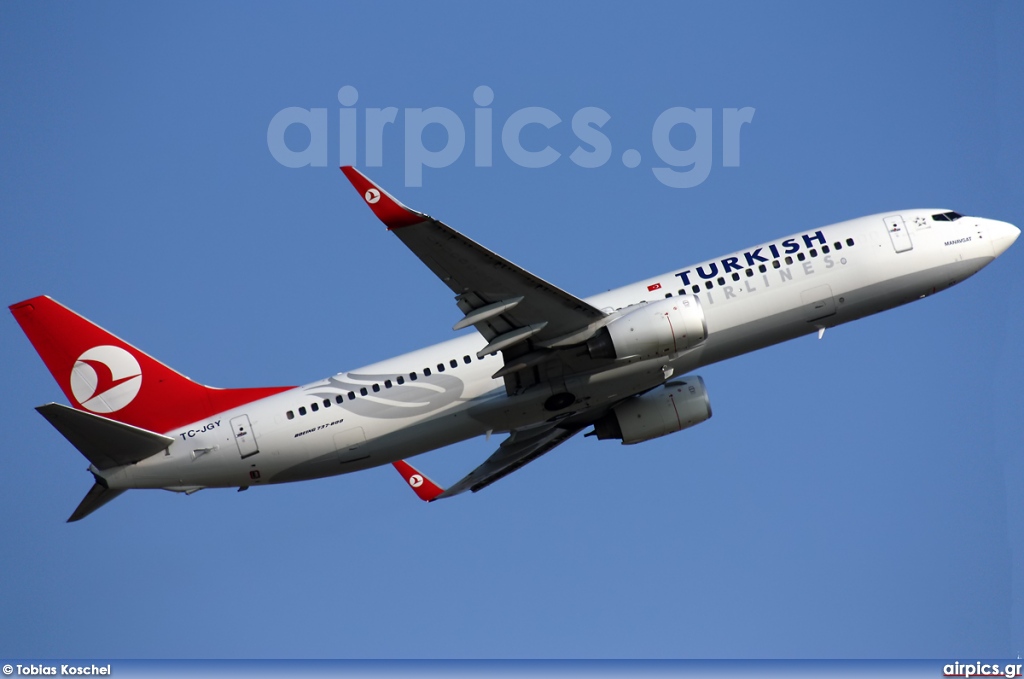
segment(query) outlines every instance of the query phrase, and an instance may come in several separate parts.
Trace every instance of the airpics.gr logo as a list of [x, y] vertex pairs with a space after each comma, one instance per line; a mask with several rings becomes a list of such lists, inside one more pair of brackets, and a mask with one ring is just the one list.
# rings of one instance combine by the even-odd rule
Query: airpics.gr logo
[[101, 345], [85, 351], [76, 361], [72, 369], [70, 381], [72, 393], [80, 405], [90, 411], [97, 413], [108, 413], [117, 411], [128, 405], [137, 395], [141, 387], [142, 378], [141, 369], [136, 359], [127, 351], [118, 347], [109, 345]]

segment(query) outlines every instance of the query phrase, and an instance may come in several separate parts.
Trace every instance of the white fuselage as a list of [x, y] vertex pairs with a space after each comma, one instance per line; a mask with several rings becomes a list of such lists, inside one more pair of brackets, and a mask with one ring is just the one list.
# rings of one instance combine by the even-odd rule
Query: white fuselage
[[[330, 476], [382, 465], [489, 432], [503, 432], [551, 418], [542, 405], [555, 387], [581, 397], [581, 408], [604, 407], [705, 365], [882, 311], [940, 291], [976, 273], [1009, 246], [1019, 231], [1004, 222], [971, 217], [936, 222], [931, 217], [943, 210], [908, 210], [865, 217], [809, 231], [631, 284], [585, 300], [610, 314], [627, 307], [679, 295], [698, 296], [705, 313], [708, 337], [702, 344], [672, 357], [631, 363], [510, 394], [501, 378], [491, 378], [504, 364], [499, 354], [475, 358], [486, 342], [477, 332], [277, 394], [166, 433], [176, 440], [167, 451], [132, 465], [97, 472], [111, 488], [164, 488], [187, 491], [208, 487], [241, 487]], [[239, 424], [245, 435], [235, 437]]]

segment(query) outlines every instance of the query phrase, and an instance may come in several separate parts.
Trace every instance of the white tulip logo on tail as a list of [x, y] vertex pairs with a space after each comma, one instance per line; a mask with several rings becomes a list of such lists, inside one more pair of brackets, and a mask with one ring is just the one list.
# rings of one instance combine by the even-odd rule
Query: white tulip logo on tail
[[380, 200], [381, 194], [379, 190], [375, 188], [370, 188], [365, 193], [364, 197], [367, 203], [372, 204], [376, 204]]
[[414, 488], [418, 488], [424, 483], [423, 477], [418, 474], [415, 474], [409, 477], [408, 483]]
[[94, 413], [108, 413], [117, 411], [128, 405], [137, 395], [141, 387], [142, 378], [141, 369], [137, 360], [127, 351], [118, 347], [109, 345], [101, 345], [85, 351], [75, 362], [70, 378], [71, 390], [75, 398], [82, 407]]

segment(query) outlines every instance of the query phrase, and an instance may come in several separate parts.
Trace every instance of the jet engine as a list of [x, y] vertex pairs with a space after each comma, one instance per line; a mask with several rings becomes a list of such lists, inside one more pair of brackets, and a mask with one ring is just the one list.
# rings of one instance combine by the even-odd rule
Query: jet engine
[[614, 320], [587, 342], [587, 348], [592, 358], [623, 358], [637, 355], [642, 359], [673, 356], [702, 342], [707, 337], [707, 327], [705, 317], [699, 298], [686, 296], [670, 298], [647, 304]]
[[594, 434], [600, 439], [621, 439], [623, 444], [636, 444], [685, 429], [708, 420], [712, 413], [709, 400], [703, 380], [697, 375], [672, 381], [644, 394], [630, 398], [618, 405], [596, 422]]

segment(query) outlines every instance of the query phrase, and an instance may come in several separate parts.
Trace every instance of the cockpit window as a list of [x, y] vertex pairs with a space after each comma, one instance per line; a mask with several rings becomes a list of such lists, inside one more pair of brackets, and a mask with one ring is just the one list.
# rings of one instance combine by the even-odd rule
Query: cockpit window
[[956, 221], [963, 216], [958, 213], [954, 212], [947, 212], [943, 213], [937, 214], [932, 215], [933, 221]]

